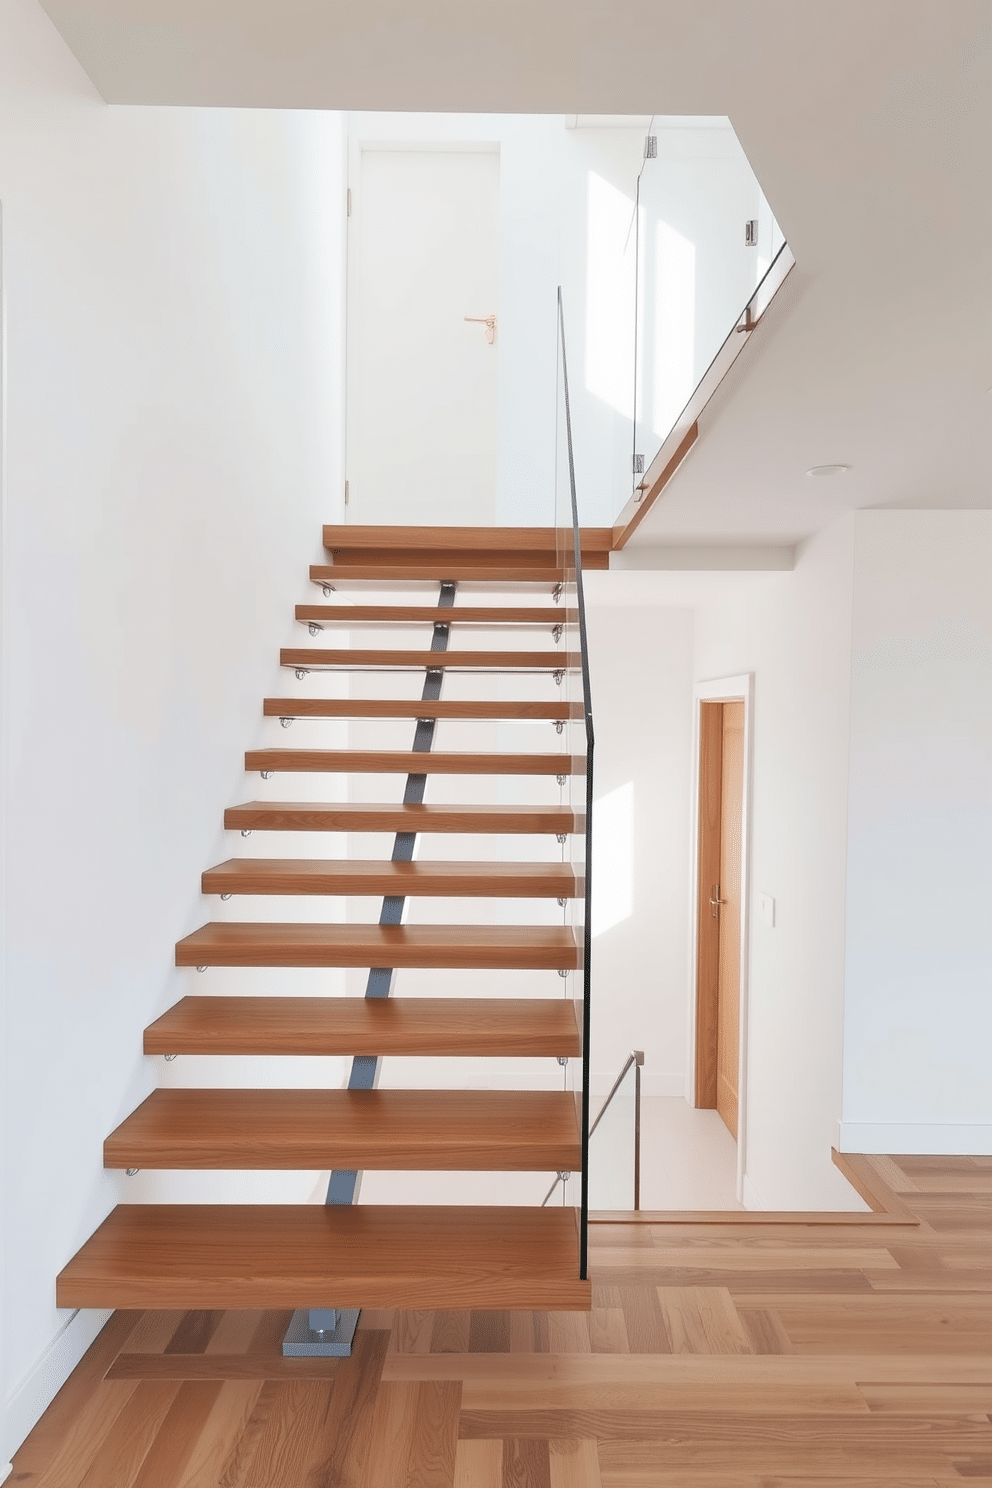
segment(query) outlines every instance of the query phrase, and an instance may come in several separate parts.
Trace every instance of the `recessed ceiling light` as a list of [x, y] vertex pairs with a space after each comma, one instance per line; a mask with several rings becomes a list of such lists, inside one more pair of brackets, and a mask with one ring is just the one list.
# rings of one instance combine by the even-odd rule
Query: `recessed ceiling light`
[[818, 465], [810, 468], [806, 471], [806, 475], [813, 478], [829, 477], [838, 476], [847, 473], [851, 467], [846, 464], [837, 463]]

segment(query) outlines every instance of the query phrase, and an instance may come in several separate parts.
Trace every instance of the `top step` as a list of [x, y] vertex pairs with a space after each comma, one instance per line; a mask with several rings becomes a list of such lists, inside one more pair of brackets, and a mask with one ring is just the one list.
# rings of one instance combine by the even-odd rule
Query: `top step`
[[[394, 527], [386, 526], [324, 526], [323, 541], [332, 563], [310, 568], [313, 581], [333, 586], [339, 581], [418, 581], [491, 583], [503, 585], [553, 583], [563, 578], [571, 557], [570, 535], [553, 528]], [[581, 537], [583, 566], [587, 568], [608, 569], [612, 538], [611, 528], [583, 529]]]
[[[474, 554], [481, 563], [488, 556], [495, 561], [538, 554], [548, 557], [556, 554], [563, 529], [566, 543], [571, 541], [571, 530], [548, 527], [514, 527], [346, 525], [326, 524], [323, 529], [323, 546], [340, 561], [348, 561], [352, 552], [361, 551], [370, 555], [403, 554], [411, 558], [426, 552], [466, 552]], [[582, 555], [607, 554], [612, 550], [612, 528], [581, 528]]]

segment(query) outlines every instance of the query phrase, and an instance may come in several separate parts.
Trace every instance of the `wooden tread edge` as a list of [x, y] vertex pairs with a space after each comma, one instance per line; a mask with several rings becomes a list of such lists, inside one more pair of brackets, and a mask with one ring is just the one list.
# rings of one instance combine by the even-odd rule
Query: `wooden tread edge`
[[581, 1047], [574, 1004], [570, 999], [480, 998], [249, 997], [200, 995], [183, 998], [144, 1030], [143, 1050], [146, 1055], [182, 1054], [249, 1055], [285, 1054], [316, 1055], [410, 1055], [444, 1057], [578, 1057]]
[[118, 1206], [62, 1270], [55, 1283], [57, 1307], [188, 1309], [316, 1307], [590, 1309], [591, 1285], [579, 1279], [577, 1227], [572, 1209], [399, 1206], [253, 1205], [133, 1205]]

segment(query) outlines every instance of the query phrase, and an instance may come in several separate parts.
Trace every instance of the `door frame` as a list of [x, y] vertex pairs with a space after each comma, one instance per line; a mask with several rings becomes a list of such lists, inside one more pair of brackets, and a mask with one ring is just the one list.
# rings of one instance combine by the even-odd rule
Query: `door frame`
[[360, 311], [360, 295], [358, 266], [362, 213], [362, 168], [364, 155], [378, 153], [492, 154], [502, 157], [502, 148], [500, 140], [466, 139], [439, 140], [434, 136], [397, 138], [386, 135], [381, 138], [360, 133], [349, 133], [346, 143], [346, 176], [347, 208], [345, 248], [343, 395], [344, 413], [342, 450], [343, 488], [341, 492], [343, 523], [355, 521], [351, 507], [348, 464], [349, 450], [354, 444], [354, 390], [356, 378], [357, 344], [356, 328]]
[[690, 925], [688, 966], [689, 988], [688, 1050], [685, 1097], [691, 1106], [696, 1107], [696, 1028], [698, 995], [697, 964], [699, 933], [699, 828], [701, 703], [744, 701], [744, 750], [741, 867], [741, 938], [740, 942], [738, 1116], [736, 1193], [738, 1201], [743, 1203], [746, 1167], [748, 1114], [747, 1061], [749, 1017], [750, 868], [753, 738], [753, 672], [695, 682], [693, 689], [692, 758], [690, 822]]

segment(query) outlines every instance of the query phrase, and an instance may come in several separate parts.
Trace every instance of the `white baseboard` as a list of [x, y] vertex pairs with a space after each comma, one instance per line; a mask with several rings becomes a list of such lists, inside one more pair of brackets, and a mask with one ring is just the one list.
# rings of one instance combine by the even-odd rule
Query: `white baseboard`
[[881, 1123], [840, 1122], [838, 1149], [843, 1153], [907, 1155], [964, 1156], [992, 1155], [992, 1124]]
[[671, 1074], [642, 1071], [642, 1097], [683, 1098], [685, 1093], [685, 1078], [683, 1074]]
[[[112, 1315], [110, 1311], [86, 1309], [75, 1312], [51, 1342], [29, 1372], [15, 1388], [5, 1403], [0, 1460], [12, 1456], [28, 1435]], [[5, 1473], [0, 1469], [2, 1483], [10, 1469], [9, 1465]]]
[[[685, 1093], [685, 1078], [683, 1074], [672, 1074], [641, 1069], [641, 1087], [642, 1097], [684, 1098]], [[590, 1094], [594, 1115], [610, 1090], [616, 1078], [616, 1072], [597, 1071], [593, 1070], [590, 1077]], [[632, 1071], [627, 1078], [632, 1080]]]

